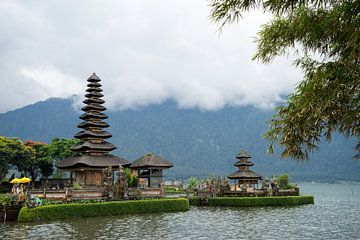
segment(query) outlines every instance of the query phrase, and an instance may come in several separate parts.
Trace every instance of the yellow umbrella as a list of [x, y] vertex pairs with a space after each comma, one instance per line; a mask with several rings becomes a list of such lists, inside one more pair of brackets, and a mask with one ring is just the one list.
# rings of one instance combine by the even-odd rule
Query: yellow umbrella
[[26, 177], [22, 177], [24, 178], [19, 179], [19, 183], [27, 183], [31, 181], [31, 179]]
[[17, 178], [15, 178], [11, 180], [10, 183], [14, 184], [17, 183], [21, 183], [19, 181], [21, 180]]

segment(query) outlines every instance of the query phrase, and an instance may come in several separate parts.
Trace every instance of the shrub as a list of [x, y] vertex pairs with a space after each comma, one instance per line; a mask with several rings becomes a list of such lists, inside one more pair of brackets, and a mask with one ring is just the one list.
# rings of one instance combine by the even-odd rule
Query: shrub
[[191, 193], [192, 192], [194, 191], [194, 187], [195, 188], [199, 185], [200, 181], [198, 178], [194, 177], [190, 177], [188, 180], [188, 189]]
[[294, 185], [290, 183], [289, 183], [283, 188], [286, 189], [291, 189], [295, 188], [295, 185]]
[[188, 199], [190, 206], [199, 206], [201, 205], [201, 201], [199, 197], [189, 197]]
[[78, 183], [74, 183], [76, 184], [73, 184], [72, 188], [73, 190], [77, 190], [81, 189], [81, 187]]
[[209, 206], [222, 206], [243, 207], [267, 206], [289, 206], [307, 204], [314, 204], [314, 196], [284, 196], [282, 197], [223, 197], [209, 198]]
[[98, 203], [76, 203], [52, 205], [47, 205], [29, 209], [25, 207], [21, 208], [18, 218], [18, 221], [29, 221], [50, 220], [81, 217], [88, 217], [105, 216], [125, 214], [141, 213], [162, 212], [185, 211], [189, 209], [189, 203], [187, 199], [181, 198], [175, 199], [167, 199], [145, 200], [117, 201]]
[[286, 173], [282, 175], [277, 178], [278, 184], [280, 189], [286, 189], [286, 187], [289, 183], [289, 175]]
[[12, 201], [11, 196], [5, 195], [0, 195], [0, 205], [9, 205], [11, 202]]
[[136, 175], [132, 175], [132, 170], [130, 168], [126, 168], [124, 169], [126, 180], [129, 188], [130, 187], [137, 187], [138, 183], [138, 177]]

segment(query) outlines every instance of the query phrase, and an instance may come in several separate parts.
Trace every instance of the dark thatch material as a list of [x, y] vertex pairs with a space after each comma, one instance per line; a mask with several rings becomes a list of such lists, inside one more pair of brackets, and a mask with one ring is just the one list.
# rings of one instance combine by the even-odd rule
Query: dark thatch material
[[79, 167], [88, 167], [101, 168], [105, 168], [109, 166], [116, 167], [120, 165], [125, 166], [123, 165], [127, 165], [130, 163], [128, 161], [122, 158], [115, 156], [109, 154], [104, 156], [98, 157], [100, 156], [94, 156], [87, 154], [82, 154], [84, 155], [71, 157], [61, 160], [56, 166], [60, 169], [69, 169]]
[[83, 151], [94, 150], [95, 152], [101, 150], [99, 151], [103, 151], [108, 152], [116, 149], [117, 147], [114, 145], [110, 143], [105, 141], [101, 143], [93, 143], [89, 141], [84, 141], [86, 142], [80, 142], [76, 144], [72, 145], [70, 149], [74, 151]]
[[87, 87], [100, 87], [103, 85], [97, 82], [89, 82], [91, 83], [87, 84]]
[[228, 176], [229, 179], [258, 179], [258, 180], [262, 179], [262, 176], [250, 170], [246, 170], [242, 171], [239, 170], [233, 173]]
[[83, 103], [88, 104], [95, 104], [93, 103], [97, 104], [101, 104], [105, 103], [105, 101], [101, 99], [95, 98], [87, 98], [89, 99], [85, 99], [83, 102]]
[[86, 89], [86, 92], [102, 92], [103, 90], [101, 88], [95, 87], [90, 87]]
[[112, 137], [113, 136], [109, 133], [105, 131], [97, 131], [83, 130], [85, 131], [81, 131], [74, 135], [74, 137], [79, 139], [90, 138], [95, 138], [104, 139]]
[[86, 80], [89, 82], [99, 82], [102, 80], [94, 73]]
[[235, 157], [239, 159], [242, 158], [250, 158], [252, 157], [248, 154], [242, 149], [241, 148], [240, 153]]
[[98, 97], [99, 98], [105, 96], [103, 94], [96, 92], [91, 92], [85, 95], [86, 98]]
[[83, 122], [77, 125], [78, 128], [86, 128], [90, 127], [105, 128], [109, 127], [109, 124], [105, 122], [100, 121], [96, 122], [92, 122], [88, 121], [89, 122]]
[[242, 162], [243, 161], [238, 161], [238, 162], [233, 165], [237, 167], [245, 166], [249, 166], [249, 167], [254, 165], [255, 164], [250, 161]]
[[86, 120], [91, 118], [98, 119], [107, 119], [108, 117], [108, 116], [102, 113], [84, 113], [86, 114], [82, 114], [79, 118], [83, 120]]
[[96, 111], [105, 111], [106, 109], [105, 107], [97, 104], [90, 104], [92, 105], [87, 105], [81, 108], [81, 110], [85, 111], [86, 112], [93, 110]]
[[134, 169], [149, 168], [169, 168], [173, 167], [173, 164], [169, 161], [162, 158], [156, 155], [149, 153], [151, 154], [146, 154], [135, 161], [130, 165], [130, 168]]

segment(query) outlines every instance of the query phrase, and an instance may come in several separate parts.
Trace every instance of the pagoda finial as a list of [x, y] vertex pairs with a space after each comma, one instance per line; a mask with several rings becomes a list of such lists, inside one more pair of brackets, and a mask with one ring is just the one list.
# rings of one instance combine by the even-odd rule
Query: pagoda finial
[[244, 158], [251, 158], [251, 156], [244, 151], [246, 150], [241, 149], [239, 153], [239, 154], [235, 157], [239, 159]]
[[89, 82], [98, 82], [102, 80], [97, 76], [95, 72], [86, 80]]

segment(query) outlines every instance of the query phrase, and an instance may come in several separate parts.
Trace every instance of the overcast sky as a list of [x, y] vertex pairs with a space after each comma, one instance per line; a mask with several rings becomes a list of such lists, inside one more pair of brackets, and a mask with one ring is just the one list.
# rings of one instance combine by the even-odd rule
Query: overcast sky
[[210, 9], [206, 0], [139, 0], [135, 1], [113, 0], [82, 0], [56, 0], [30, 1], [1, 0], [0, 9], [0, 68], [1, 72], [0, 105], [0, 112], [6, 112], [51, 97], [68, 97], [74, 95], [84, 95], [87, 79], [94, 71], [102, 80], [107, 107], [113, 110], [139, 107], [150, 104], [157, 104], [170, 99], [175, 100], [181, 108], [197, 107], [203, 110], [216, 110], [228, 105], [253, 105], [257, 107], [266, 108], [281, 100], [281, 96], [287, 95], [301, 79], [301, 73], [291, 65], [292, 59], [281, 58], [267, 65], [251, 60], [256, 47], [253, 41], [260, 26], [271, 18], [258, 11], [246, 14], [240, 23], [225, 27], [220, 35], [218, 31], [218, 27], [209, 20]]

